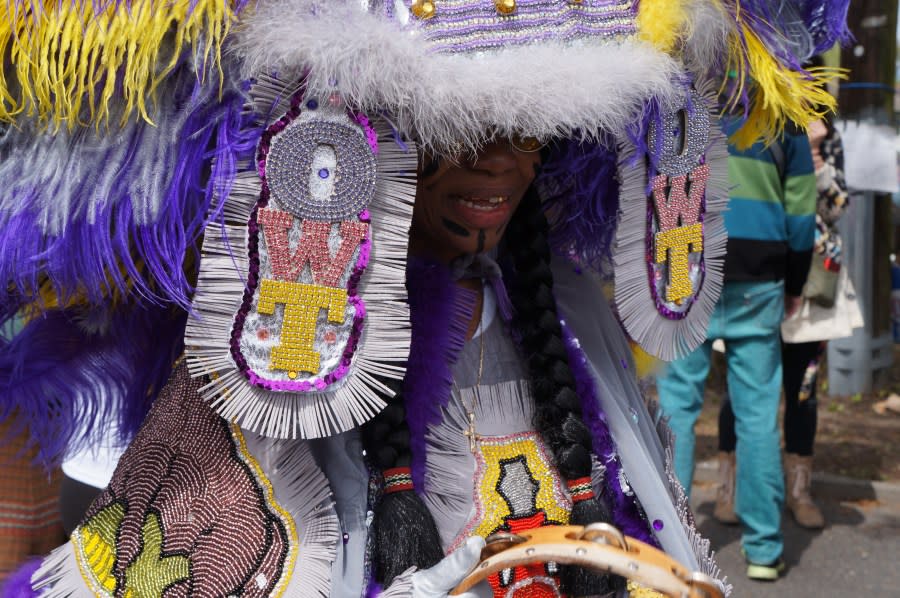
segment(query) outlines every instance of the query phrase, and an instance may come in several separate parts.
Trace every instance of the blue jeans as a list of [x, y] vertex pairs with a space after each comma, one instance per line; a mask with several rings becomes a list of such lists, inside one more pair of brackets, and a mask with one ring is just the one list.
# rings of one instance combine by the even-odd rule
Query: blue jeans
[[780, 527], [784, 495], [784, 486], [777, 419], [782, 377], [780, 327], [784, 309], [784, 290], [782, 282], [727, 282], [711, 317], [706, 342], [684, 358], [670, 363], [657, 382], [661, 407], [675, 435], [675, 470], [678, 478], [689, 494], [694, 469], [695, 425], [703, 404], [703, 392], [709, 369], [712, 340], [719, 338], [725, 340], [728, 390], [735, 416], [735, 429], [737, 437], [736, 458], [737, 464], [735, 510], [744, 527], [742, 541], [748, 560], [757, 563], [769, 563], [780, 557], [783, 549], [783, 538]]

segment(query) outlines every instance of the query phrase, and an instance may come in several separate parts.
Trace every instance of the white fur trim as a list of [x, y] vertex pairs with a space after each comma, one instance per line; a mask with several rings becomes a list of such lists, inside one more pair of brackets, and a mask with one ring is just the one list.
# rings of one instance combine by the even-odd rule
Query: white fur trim
[[402, 131], [415, 136], [418, 143], [430, 149], [448, 148], [460, 143], [477, 147], [490, 127], [502, 134], [520, 133], [541, 138], [570, 137], [576, 130], [589, 139], [604, 131], [623, 138], [626, 127], [638, 119], [648, 98], [655, 97], [666, 103], [684, 88], [676, 82], [681, 69], [674, 59], [637, 40], [581, 40], [573, 43], [549, 42], [469, 54], [431, 54], [425, 41], [417, 32], [352, 7], [317, 4], [315, 16], [311, 15], [310, 0], [260, 1], [255, 11], [242, 17], [242, 27], [235, 33], [234, 50], [242, 59], [245, 76], [276, 72], [285, 77], [309, 69], [308, 91], [320, 96], [336, 88], [349, 101], [366, 111], [385, 110]]

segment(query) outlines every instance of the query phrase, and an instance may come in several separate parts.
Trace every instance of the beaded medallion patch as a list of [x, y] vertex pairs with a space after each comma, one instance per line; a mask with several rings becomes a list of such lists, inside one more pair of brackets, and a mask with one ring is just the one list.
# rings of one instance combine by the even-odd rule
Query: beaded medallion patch
[[99, 596], [127, 596], [135, 598], [190, 596], [278, 596], [283, 592], [297, 559], [298, 535], [293, 518], [276, 501], [270, 483], [244, 445], [240, 431], [215, 415], [196, 393], [202, 382], [189, 379], [186, 367], [181, 367], [157, 400], [147, 422], [121, 460], [108, 488], [91, 506], [83, 523], [71, 535], [75, 558], [84, 581]]
[[367, 209], [374, 194], [377, 142], [371, 146], [361, 127], [349, 117], [344, 106], [320, 106], [308, 101], [304, 109], [295, 108], [268, 129], [261, 141], [259, 167], [263, 185], [257, 207], [250, 219], [250, 274], [241, 309], [235, 317], [232, 338], [232, 357], [251, 384], [270, 390], [307, 392], [324, 390], [347, 375], [365, 320], [365, 304], [356, 289], [369, 257], [369, 215]]
[[618, 228], [614, 253], [617, 309], [629, 335], [651, 354], [665, 360], [671, 360], [692, 350], [704, 339], [708, 320], [720, 292], [726, 239], [721, 213], [727, 205], [727, 154], [724, 140], [715, 127], [708, 92], [686, 89], [682, 105], [660, 107], [648, 122], [645, 155], [631, 142], [625, 144], [619, 170], [622, 181], [620, 199], [622, 215]]
[[410, 341], [404, 270], [415, 189], [417, 154], [413, 145], [396, 139], [388, 123], [379, 118], [372, 124], [364, 114], [353, 111], [338, 93], [314, 98], [273, 78], [257, 82], [251, 90], [260, 112], [283, 115], [267, 125], [259, 140], [256, 164], [243, 166], [224, 204], [225, 227], [217, 223], [207, 226], [195, 305], [199, 317], [188, 320], [185, 352], [192, 375], [209, 375], [211, 380], [201, 393], [223, 417], [245, 429], [273, 438], [316, 438], [348, 430], [369, 420], [392, 394], [383, 378], [402, 378]]
[[[475, 515], [454, 544], [461, 542], [471, 535], [486, 537], [495, 532], [504, 531], [514, 533], [546, 525], [568, 524], [572, 504], [538, 435], [532, 431], [505, 436], [480, 437], [476, 450], [476, 473], [473, 490]], [[556, 576], [559, 567], [552, 563], [506, 569], [488, 578], [497, 598], [539, 598], [560, 596]]]

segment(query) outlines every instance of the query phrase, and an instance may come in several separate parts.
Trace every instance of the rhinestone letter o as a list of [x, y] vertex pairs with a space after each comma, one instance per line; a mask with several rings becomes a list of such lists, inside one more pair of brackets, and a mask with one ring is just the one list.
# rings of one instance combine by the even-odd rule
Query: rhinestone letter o
[[[371, 149], [364, 136], [353, 127], [330, 121], [310, 122], [295, 122], [273, 138], [267, 161], [266, 176], [271, 194], [279, 206], [300, 218], [321, 221], [334, 221], [352, 218], [367, 207], [375, 192], [376, 162]], [[329, 198], [315, 198], [309, 189], [309, 181], [315, 149], [322, 145], [331, 146], [338, 157], [333, 190]]]

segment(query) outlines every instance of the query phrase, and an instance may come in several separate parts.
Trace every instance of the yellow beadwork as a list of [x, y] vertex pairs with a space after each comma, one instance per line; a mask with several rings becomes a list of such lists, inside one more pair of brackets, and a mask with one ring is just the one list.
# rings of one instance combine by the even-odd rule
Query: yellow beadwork
[[669, 270], [669, 278], [666, 288], [666, 301], [675, 302], [690, 297], [693, 293], [693, 287], [689, 275], [689, 269], [688, 254], [694, 252], [699, 252], [703, 250], [703, 232], [702, 223], [697, 223], [692, 225], [679, 227], [671, 230], [655, 233], [655, 263], [662, 263], [668, 260]]
[[661, 593], [643, 586], [631, 580], [627, 581], [627, 591], [630, 598], [665, 598], [665, 595]]
[[536, 500], [536, 506], [545, 512], [548, 520], [563, 524], [568, 523], [571, 507], [571, 503], [561, 486], [558, 474], [553, 470], [549, 460], [536, 442], [534, 433], [516, 435], [517, 440], [511, 440], [507, 437], [482, 437], [477, 446], [478, 453], [476, 456], [480, 462], [480, 476], [476, 481], [479, 500], [483, 507], [483, 515], [471, 534], [486, 537], [506, 522], [504, 518], [510, 515], [509, 505], [496, 489], [502, 470], [502, 461], [523, 456], [531, 474], [539, 485]]
[[281, 343], [272, 349], [271, 358], [271, 365], [273, 369], [291, 372], [301, 372], [317, 373], [320, 368], [320, 354], [313, 349], [319, 311], [326, 308], [328, 321], [340, 323], [344, 321], [344, 312], [347, 301], [347, 291], [343, 289], [286, 281], [263, 279], [261, 283], [257, 310], [260, 314], [273, 315], [277, 304], [284, 304], [284, 314], [281, 330]]
[[146, 515], [142, 529], [142, 550], [138, 556], [125, 570], [125, 595], [134, 598], [158, 598], [168, 586], [188, 578], [190, 573], [188, 557], [181, 555], [163, 556], [163, 533], [158, 514], [151, 512]]
[[114, 574], [116, 535], [125, 513], [124, 506], [120, 503], [113, 503], [103, 509], [74, 531], [72, 535], [73, 544], [81, 573], [90, 588], [101, 588], [111, 595], [115, 592], [117, 583]]

